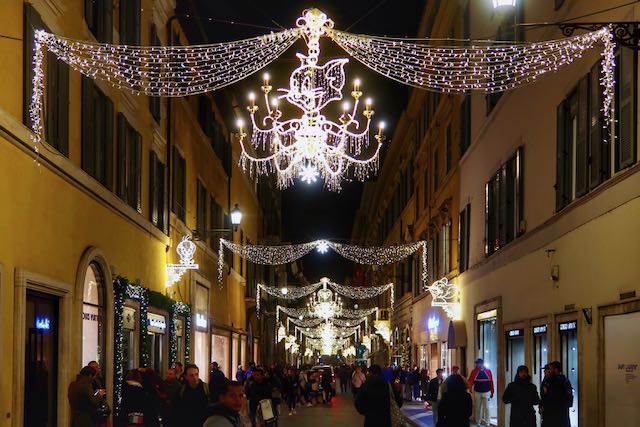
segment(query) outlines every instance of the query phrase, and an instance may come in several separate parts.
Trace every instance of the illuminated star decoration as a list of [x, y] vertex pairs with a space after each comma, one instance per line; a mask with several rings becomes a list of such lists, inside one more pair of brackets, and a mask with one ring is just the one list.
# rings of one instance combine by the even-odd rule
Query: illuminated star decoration
[[324, 254], [328, 252], [329, 248], [329, 243], [324, 240], [320, 240], [322, 241], [319, 241], [316, 248], [319, 253]]
[[314, 165], [306, 164], [301, 167], [299, 175], [300, 179], [308, 184], [311, 184], [316, 182], [319, 175], [318, 169]]

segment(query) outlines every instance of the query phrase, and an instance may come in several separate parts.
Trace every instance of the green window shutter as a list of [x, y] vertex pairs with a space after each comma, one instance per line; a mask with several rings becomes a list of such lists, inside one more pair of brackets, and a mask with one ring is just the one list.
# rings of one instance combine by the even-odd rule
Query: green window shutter
[[621, 170], [635, 163], [636, 157], [636, 105], [637, 75], [636, 52], [628, 48], [620, 48], [619, 60], [617, 70], [617, 97], [616, 102], [617, 108], [616, 113], [617, 117], [616, 138], [616, 171]]
[[103, 184], [112, 191], [113, 189], [113, 174], [114, 160], [113, 162], [114, 150], [113, 148], [114, 144], [114, 105], [110, 98], [102, 94], [103, 112], [103, 121], [104, 125], [103, 138], [103, 157], [102, 162], [104, 170], [104, 179]]
[[156, 227], [159, 223], [158, 198], [158, 184], [157, 180], [158, 176], [158, 163], [157, 156], [154, 151], [151, 151], [149, 158], [149, 206], [150, 220]]
[[565, 179], [568, 168], [570, 172], [569, 153], [567, 149], [567, 125], [566, 120], [568, 112], [568, 106], [566, 101], [562, 101], [557, 108], [557, 121], [556, 125], [557, 129], [556, 172], [556, 182], [555, 186], [556, 194], [556, 212], [561, 210], [569, 203], [569, 195], [566, 191], [568, 184]]
[[127, 162], [126, 149], [127, 145], [126, 141], [127, 137], [126, 120], [122, 113], [118, 113], [117, 118], [118, 138], [116, 172], [117, 170], [116, 187], [116, 193], [122, 200], [127, 201], [127, 184], [126, 180], [127, 174]]
[[59, 121], [58, 122], [58, 150], [64, 155], [68, 157], [69, 155], [69, 68], [67, 64], [59, 60], [57, 61], [58, 73], [59, 91], [57, 95], [57, 105]]
[[603, 100], [602, 91], [600, 84], [600, 76], [602, 68], [600, 60], [595, 63], [589, 75], [590, 82], [589, 123], [589, 186], [591, 190], [608, 178], [609, 172], [609, 147], [607, 142], [604, 137], [606, 133], [604, 129]]
[[589, 74], [581, 79], [578, 85], [578, 105], [577, 126], [576, 155], [575, 176], [576, 196], [579, 197], [586, 194], [588, 186], [588, 157], [589, 117], [589, 85], [590, 87]]
[[82, 169], [92, 176], [96, 176], [96, 166], [95, 161], [96, 157], [94, 139], [95, 114], [94, 93], [94, 83], [90, 78], [83, 76], [82, 79], [82, 120], [81, 165]]

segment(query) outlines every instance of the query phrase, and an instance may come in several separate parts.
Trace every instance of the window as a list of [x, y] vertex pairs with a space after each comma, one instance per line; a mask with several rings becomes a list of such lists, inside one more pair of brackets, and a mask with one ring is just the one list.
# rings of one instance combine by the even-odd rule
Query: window
[[449, 219], [445, 224], [439, 234], [440, 240], [439, 244], [440, 248], [440, 255], [439, 259], [440, 263], [439, 270], [442, 276], [446, 276], [450, 272], [451, 268], [450, 261], [450, 253], [451, 231], [451, 222]]
[[150, 219], [153, 224], [161, 230], [166, 231], [166, 227], [167, 221], [166, 217], [165, 188], [165, 181], [166, 167], [159, 159], [157, 155], [153, 150], [150, 153], [149, 186], [150, 202]]
[[435, 193], [438, 191], [439, 169], [438, 149], [434, 150], [433, 161], [433, 188], [434, 186], [433, 192]]
[[199, 236], [202, 240], [206, 239], [206, 215], [208, 194], [207, 190], [204, 186], [200, 180], [197, 180], [196, 193], [197, 197], [196, 204], [196, 229]]
[[463, 96], [463, 99], [460, 106], [460, 139], [459, 144], [460, 156], [461, 158], [470, 146], [471, 140], [471, 96], [467, 94]]
[[[161, 119], [161, 98], [157, 96], [149, 96], [149, 106], [151, 114], [155, 121], [159, 123]], [[156, 26], [152, 24], [150, 31], [150, 44], [153, 46], [161, 46], [162, 44], [160, 39], [158, 35]], [[157, 67], [153, 67], [156, 68], [152, 71], [159, 72], [161, 70]]]
[[[222, 207], [218, 204], [213, 194], [210, 199], [210, 228], [213, 230], [218, 230], [223, 228], [222, 221]], [[210, 237], [210, 247], [217, 251], [219, 248], [219, 238], [222, 236], [219, 234], [212, 234]]]
[[556, 176], [556, 211], [560, 211], [570, 203], [595, 188], [610, 177], [612, 169], [615, 173], [636, 163], [636, 144], [635, 101], [637, 88], [635, 83], [636, 65], [635, 53], [630, 49], [619, 49], [617, 57], [616, 78], [617, 83], [615, 91], [616, 119], [614, 130], [615, 137], [613, 145], [604, 124], [602, 91], [599, 84], [601, 66], [599, 62], [594, 65], [588, 74], [579, 81], [576, 88], [557, 108], [557, 153]]
[[112, 0], [84, 0], [84, 12], [85, 20], [92, 34], [93, 34], [97, 41], [104, 43], [112, 43], [113, 17], [113, 4]]
[[140, 45], [140, 17], [141, 11], [140, 0], [128, 0], [120, 2], [119, 24], [120, 44], [131, 45]]
[[129, 205], [141, 213], [141, 135], [131, 126], [122, 113], [118, 113], [118, 120], [117, 181], [117, 195]]
[[96, 361], [102, 368], [102, 378], [108, 378], [107, 374], [106, 355], [105, 306], [104, 277], [100, 268], [97, 263], [91, 262], [86, 270], [85, 275], [83, 293], [82, 332], [82, 363], [85, 367], [90, 361]]
[[470, 204], [467, 204], [463, 210], [459, 213], [459, 227], [458, 250], [459, 259], [458, 262], [458, 268], [460, 273], [461, 273], [467, 270], [469, 266], [469, 249], [470, 227]]
[[173, 157], [172, 162], [173, 166], [172, 181], [172, 186], [173, 190], [172, 195], [172, 210], [180, 220], [185, 221], [186, 211], [186, 162], [176, 147], [173, 147]]
[[112, 101], [100, 91], [94, 81], [87, 77], [82, 77], [82, 156], [81, 165], [82, 169], [108, 188], [113, 189], [113, 127], [114, 111]]
[[445, 177], [451, 169], [452, 161], [451, 126], [450, 122], [446, 127], [445, 136]]
[[[46, 142], [65, 156], [69, 156], [69, 69], [67, 64], [57, 58], [55, 54], [48, 52], [45, 62], [45, 89], [44, 98], [45, 134]], [[26, 3], [24, 10], [25, 17], [24, 52], [24, 89], [23, 122], [31, 128], [30, 106], [33, 87], [33, 79], [34, 75], [32, 62], [34, 43], [34, 30], [39, 29], [49, 30], [42, 21], [40, 16], [31, 4]]]
[[493, 176], [486, 184], [485, 189], [485, 255], [490, 255], [519, 235], [521, 229], [520, 225], [523, 218], [523, 147], [519, 147], [516, 152]]

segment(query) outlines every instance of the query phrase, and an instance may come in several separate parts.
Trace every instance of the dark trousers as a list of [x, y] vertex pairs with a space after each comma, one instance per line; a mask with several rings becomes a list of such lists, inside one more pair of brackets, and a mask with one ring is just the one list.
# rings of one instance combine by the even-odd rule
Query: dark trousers
[[344, 394], [345, 394], [348, 392], [348, 388], [349, 382], [347, 379], [340, 379], [341, 392]]
[[287, 399], [287, 403], [290, 411], [292, 411], [295, 409], [298, 398], [297, 394], [293, 392], [292, 392], [288, 394]]

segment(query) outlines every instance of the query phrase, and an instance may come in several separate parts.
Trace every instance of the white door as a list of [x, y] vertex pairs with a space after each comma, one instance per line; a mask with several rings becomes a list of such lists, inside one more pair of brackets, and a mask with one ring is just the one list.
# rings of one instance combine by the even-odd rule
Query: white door
[[629, 313], [629, 314], [605, 316], [605, 371], [604, 375], [605, 381], [605, 404], [606, 426], [611, 427], [636, 427], [640, 421], [640, 312]]

